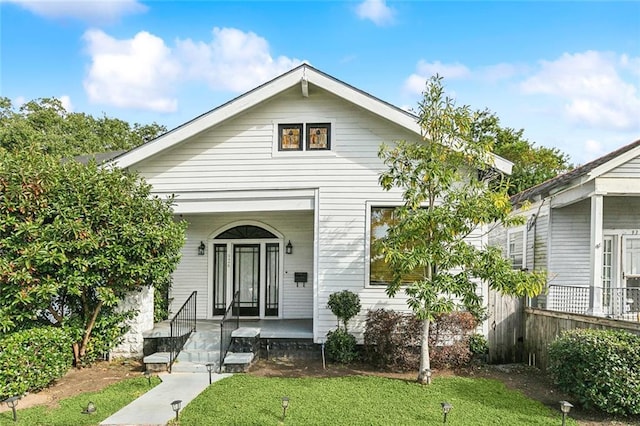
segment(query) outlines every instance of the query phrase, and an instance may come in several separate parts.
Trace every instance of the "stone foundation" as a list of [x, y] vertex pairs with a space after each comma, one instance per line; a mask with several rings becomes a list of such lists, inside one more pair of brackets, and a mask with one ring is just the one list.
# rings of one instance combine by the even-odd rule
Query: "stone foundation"
[[137, 310], [135, 317], [128, 321], [130, 329], [123, 337], [123, 342], [111, 350], [110, 354], [110, 358], [139, 358], [143, 357], [144, 343], [143, 333], [153, 329], [154, 325], [154, 292], [153, 287], [144, 287], [140, 292], [136, 291], [129, 294], [125, 298], [120, 304], [118, 308], [119, 311]]

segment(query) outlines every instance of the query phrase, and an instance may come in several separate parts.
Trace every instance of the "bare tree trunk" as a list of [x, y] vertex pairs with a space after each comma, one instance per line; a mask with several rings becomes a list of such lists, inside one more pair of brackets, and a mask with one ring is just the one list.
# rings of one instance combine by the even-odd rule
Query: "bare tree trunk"
[[430, 321], [426, 318], [423, 322], [423, 327], [421, 340], [420, 366], [417, 381], [422, 384], [431, 384], [430, 356], [429, 353], [429, 331]]
[[85, 325], [85, 328], [82, 341], [79, 346], [78, 343], [74, 343], [74, 355], [75, 359], [76, 367], [79, 367], [81, 358], [86, 354], [87, 344], [90, 337], [91, 333], [101, 309], [104, 302], [100, 301], [95, 308], [90, 319], [89, 323]]

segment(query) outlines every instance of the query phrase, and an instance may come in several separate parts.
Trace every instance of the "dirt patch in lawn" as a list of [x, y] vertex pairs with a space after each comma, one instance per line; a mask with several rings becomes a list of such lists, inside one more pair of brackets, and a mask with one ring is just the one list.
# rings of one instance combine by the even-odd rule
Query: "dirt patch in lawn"
[[[90, 367], [79, 369], [73, 368], [64, 376], [56, 381], [47, 388], [35, 393], [30, 393], [20, 399], [17, 406], [18, 410], [38, 405], [56, 406], [60, 400], [68, 397], [87, 392], [98, 391], [113, 383], [118, 382], [124, 379], [141, 375], [143, 370], [142, 362], [134, 360], [127, 360], [125, 361], [99, 362]], [[0, 412], [11, 410], [6, 404], [0, 404]]]
[[[562, 393], [556, 389], [549, 377], [538, 369], [520, 364], [509, 365], [476, 365], [457, 370], [434, 370], [434, 377], [451, 376], [476, 377], [493, 379], [503, 382], [508, 388], [520, 391], [529, 398], [536, 400], [553, 409], [558, 411], [560, 417], [559, 400], [575, 400], [569, 395]], [[249, 374], [264, 377], [339, 377], [349, 375], [372, 375], [409, 380], [415, 380], [417, 372], [397, 373], [375, 370], [366, 365], [358, 365], [346, 366], [329, 364], [324, 369], [321, 361], [269, 361], [261, 360], [251, 367]], [[576, 405], [572, 410], [570, 416], [578, 421], [581, 426], [610, 425], [622, 426], [629, 425], [640, 425], [640, 418], [616, 418], [597, 412], [582, 409]]]

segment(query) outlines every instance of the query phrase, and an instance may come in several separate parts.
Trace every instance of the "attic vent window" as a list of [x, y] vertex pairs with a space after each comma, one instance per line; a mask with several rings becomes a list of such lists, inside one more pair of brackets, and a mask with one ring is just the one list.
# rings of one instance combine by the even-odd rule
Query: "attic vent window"
[[327, 123], [299, 123], [294, 124], [278, 124], [278, 147], [279, 151], [318, 151], [331, 149], [331, 124]]

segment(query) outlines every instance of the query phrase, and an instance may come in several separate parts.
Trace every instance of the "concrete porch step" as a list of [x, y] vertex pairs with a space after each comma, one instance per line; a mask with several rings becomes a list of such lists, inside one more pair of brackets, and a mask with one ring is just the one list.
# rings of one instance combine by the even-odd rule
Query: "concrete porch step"
[[[208, 373], [207, 369], [206, 364], [186, 361], [177, 361], [172, 367], [172, 372], [185, 373]], [[211, 363], [212, 365], [213, 363], [212, 372], [216, 374], [219, 370], [219, 360]]]
[[256, 327], [240, 327], [232, 332], [231, 335], [232, 338], [254, 338], [260, 336], [261, 330], [260, 328]]
[[178, 356], [177, 359], [179, 362], [185, 361], [204, 364], [212, 362], [219, 362], [220, 354], [220, 350], [205, 350], [183, 349]]
[[223, 363], [223, 371], [228, 373], [237, 372], [246, 372], [253, 362], [256, 357], [254, 353], [250, 352], [246, 353], [237, 353], [229, 352], [226, 356]]
[[154, 364], [169, 363], [170, 357], [170, 353], [168, 352], [156, 352], [143, 358], [143, 362], [146, 364]]

